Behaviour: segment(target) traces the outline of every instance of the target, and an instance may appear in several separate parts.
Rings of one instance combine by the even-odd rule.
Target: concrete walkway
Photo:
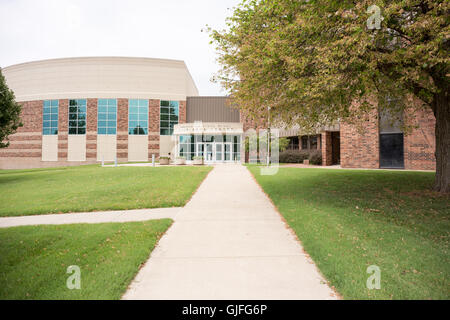
[[[240,165],[224,165],[215,167],[202,184],[189,203],[180,211],[174,224],[162,238],[149,259],[132,282],[122,299],[336,299],[337,297],[325,282],[290,230],[286,226],[268,198],[262,191],[246,168]]]
[[[43,215],[26,216],[12,217],[6,217],[0,218],[0,228],[30,225],[35,225],[50,224],[54,225],[63,224],[90,223],[126,222],[143,221],[166,218],[175,219],[177,214],[181,208],[159,208],[157,209],[146,209],[136,210],[114,211],[96,212],[82,213],[55,214]]]

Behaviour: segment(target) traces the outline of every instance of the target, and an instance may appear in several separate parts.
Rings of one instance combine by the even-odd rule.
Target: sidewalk
[[[0,228],[30,225],[34,225],[49,224],[53,225],[64,224],[89,223],[127,222],[140,221],[168,218],[175,219],[175,217],[181,208],[159,208],[157,209],[142,209],[136,210],[114,211],[79,213],[57,214],[25,216],[9,217],[4,217],[0,218]]]
[[[191,200],[179,213],[176,221],[160,241],[148,260],[131,284],[123,299],[337,299],[335,295],[325,282],[310,259],[304,252],[271,203],[246,168],[240,165],[215,166]]]

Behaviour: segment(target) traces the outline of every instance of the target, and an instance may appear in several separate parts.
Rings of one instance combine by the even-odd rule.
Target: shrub
[[[311,151],[309,155],[309,158],[310,164],[315,165],[322,165],[322,155],[320,151]]]
[[[282,163],[302,163],[303,161],[304,160],[309,158],[309,154],[307,151],[301,150],[287,150],[285,151],[280,153],[279,158],[279,162]]]

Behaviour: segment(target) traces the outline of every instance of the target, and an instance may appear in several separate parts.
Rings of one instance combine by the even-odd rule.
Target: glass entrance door
[[[205,160],[208,161],[214,161],[213,146],[213,144],[209,143],[208,143],[204,145],[206,145],[205,152]]]
[[[215,146],[215,160],[218,161],[223,161],[223,147],[222,143],[216,143]]]
[[[227,161],[231,161],[232,159],[232,144],[230,143],[224,143],[224,160]]]

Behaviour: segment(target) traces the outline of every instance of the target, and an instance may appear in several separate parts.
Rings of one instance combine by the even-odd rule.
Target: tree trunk
[[[435,131],[436,141],[436,174],[434,190],[442,193],[446,193],[450,192],[450,104],[447,90],[444,90],[435,96],[433,108],[436,121]]]

